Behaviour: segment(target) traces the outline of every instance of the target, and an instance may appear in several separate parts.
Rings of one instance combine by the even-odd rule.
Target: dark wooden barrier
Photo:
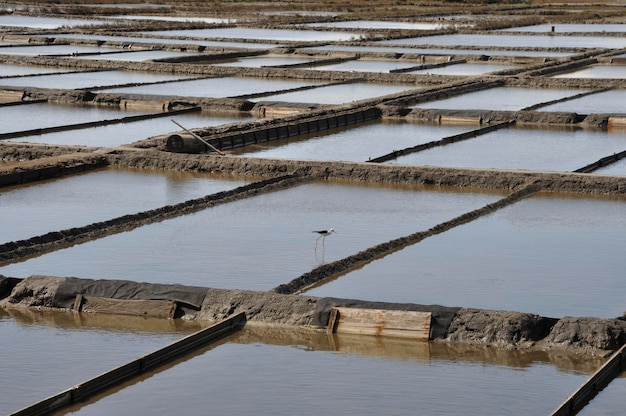
[[[579,173],[590,173],[602,167],[607,166],[626,157],[626,150],[612,155],[602,158],[597,161],[583,167],[574,171],[574,172]]]
[[[23,416],[46,415],[63,408],[89,398],[119,384],[201,347],[205,346],[214,341],[242,327],[246,321],[246,316],[243,312],[232,317],[186,337],[169,345],[102,374],[98,376],[22,409],[12,414],[14,416]]]
[[[382,163],[391,160],[393,160],[401,156],[422,151],[433,147],[442,146],[453,143],[474,138],[481,135],[486,134],[499,129],[508,127],[516,123],[514,121],[508,121],[500,123],[451,136],[446,137],[442,139],[421,144],[411,147],[394,151],[385,155],[372,159],[367,161],[371,163]]]
[[[624,370],[625,364],[625,359],[626,343],[620,349],[611,356],[603,366],[599,369],[582,385],[556,409],[551,414],[551,416],[572,416],[577,414],[582,408],[617,376]]]
[[[297,136],[303,134],[313,133],[327,130],[333,128],[355,124],[377,119],[381,117],[380,110],[371,107],[363,109],[349,110],[339,113],[326,116],[319,116],[314,119],[304,119],[285,124],[262,127],[257,129],[237,132],[233,132],[212,138],[207,138],[207,142],[219,149],[224,150],[247,146],[253,144],[272,141]]]

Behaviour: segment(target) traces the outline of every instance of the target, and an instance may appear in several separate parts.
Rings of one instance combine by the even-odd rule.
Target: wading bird
[[[319,236],[316,240],[315,250],[316,248],[317,250],[317,245],[320,238],[324,239],[323,240],[323,246],[324,248],[325,237],[331,235],[331,234],[337,232],[332,228],[326,230],[312,231],[315,233],[319,234]]]

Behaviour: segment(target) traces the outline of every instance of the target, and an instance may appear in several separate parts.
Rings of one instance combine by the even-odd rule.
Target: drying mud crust
[[[302,295],[307,289],[452,228],[474,220],[538,192],[620,196],[626,195],[625,176],[584,173],[626,157],[626,151],[594,162],[574,172],[450,168],[376,163],[252,158],[238,156],[234,149],[254,143],[294,137],[377,120],[400,120],[412,123],[474,123],[477,130],[497,128],[498,123],[554,129],[606,129],[611,125],[626,126],[626,114],[535,111],[558,100],[515,111],[471,109],[454,111],[412,106],[492,88],[511,87],[605,91],[625,89],[623,79],[559,78],[551,76],[598,64],[624,64],[624,50],[597,48],[536,48],[544,52],[565,53],[556,57],[505,55],[506,47],[467,46],[457,54],[412,52],[348,51],[317,50],[318,42],[284,41],[277,47],[267,41],[248,39],[241,42],[269,43],[267,48],[197,46],[193,38],[177,37],[155,44],[144,31],[217,27],[197,22],[153,21],[54,30],[19,28],[0,34],[1,42],[31,45],[103,46],[125,50],[195,52],[192,56],[138,62],[72,57],[2,55],[2,64],[54,67],[64,71],[136,71],[194,77],[242,77],[323,82],[330,85],[364,82],[409,85],[404,92],[339,105],[253,101],[255,94],[225,98],[151,95],[101,92],[98,85],[80,89],[5,87],[0,90],[1,106],[23,105],[27,113],[29,103],[47,103],[128,109],[147,109],[157,112],[194,111],[223,115],[254,116],[256,120],[215,127],[197,128],[190,132],[168,132],[116,147],[56,146],[6,141],[45,131],[0,133],[0,187],[10,187],[105,168],[202,172],[249,179],[249,185],[179,203],[64,230],[56,230],[24,240],[0,243],[0,266],[230,202],[315,181],[456,188],[470,190],[496,190],[504,193],[501,199],[420,232],[413,232],[316,268],[266,292],[100,280],[58,276],[0,277],[0,307],[79,310],[83,296],[124,301],[140,316],[146,301],[170,301],[169,318],[216,322],[244,312],[251,324],[326,330],[333,307],[431,312],[430,341],[512,349],[574,350],[589,355],[605,355],[626,343],[626,318],[545,317],[523,312],[475,309],[468,305],[425,305],[386,303]],[[462,14],[475,17],[475,26],[426,31],[365,28],[365,40],[344,42],[344,46],[374,47],[379,42],[436,34],[488,34],[490,30],[537,24],[547,21],[608,23],[625,18],[623,8],[607,3],[601,14],[595,4],[577,3],[574,15],[557,4],[491,4],[444,2],[427,6],[430,12],[422,15],[410,2],[382,0],[375,7],[368,2],[306,2],[305,7],[336,14],[329,20],[373,20],[385,18],[440,21],[442,16]],[[305,67],[244,67],[211,65],[226,60],[263,56],[303,58],[321,63],[337,63],[364,58],[414,63],[421,68],[435,68],[452,63],[489,63],[511,65],[515,68],[473,77],[449,75],[315,70]],[[182,16],[233,15],[245,22],[254,20],[257,28],[282,28],[284,24],[315,22],[322,15],[288,14],[289,8],[304,6],[298,2],[181,2],[149,7],[138,3],[136,13],[163,13]],[[38,1],[24,7],[44,15],[101,15],[105,10],[58,1]],[[129,33],[140,39],[132,45],[109,37]],[[129,10],[108,5],[106,14],[127,14]],[[59,126],[54,131],[72,130],[78,126]],[[70,34],[94,35],[82,40]],[[466,52],[481,48],[481,55]],[[393,159],[402,153],[381,156]],[[16,6],[16,14],[26,10]],[[443,141],[428,146],[446,145]]]

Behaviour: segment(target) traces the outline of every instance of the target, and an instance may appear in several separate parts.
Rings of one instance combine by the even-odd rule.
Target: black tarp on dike
[[[76,295],[90,296],[126,300],[162,300],[173,301],[200,310],[208,288],[188,286],[146,283],[140,283],[122,280],[95,280],[74,278],[70,277],[65,279],[60,285],[53,299],[58,306],[71,309],[73,305]]]

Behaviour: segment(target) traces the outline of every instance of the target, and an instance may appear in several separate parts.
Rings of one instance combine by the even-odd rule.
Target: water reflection
[[[385,414],[392,407],[395,414],[413,414],[417,406],[430,415],[471,414],[504,414],[514,406],[517,414],[546,414],[586,378],[588,368],[570,365],[581,358],[565,354],[567,371],[558,370],[547,353],[530,353],[501,351],[493,356],[487,349],[476,350],[455,348],[429,343],[354,336],[331,336],[311,330],[259,329],[249,326],[208,348],[115,389],[111,395],[102,396],[70,409],[71,414],[88,415],[122,410],[140,415],[147,415],[155,411],[173,411],[183,402],[187,411],[194,413],[206,408],[207,399],[215,413],[274,415],[301,414],[308,415],[350,413],[369,415]],[[238,389],[237,400],[231,400],[234,386]],[[177,386],[175,397],[170,393],[171,386]],[[441,401],[441,391],[447,391],[446,400]],[[278,400],[277,392],[290,400]],[[595,361],[588,367],[598,368]]]

